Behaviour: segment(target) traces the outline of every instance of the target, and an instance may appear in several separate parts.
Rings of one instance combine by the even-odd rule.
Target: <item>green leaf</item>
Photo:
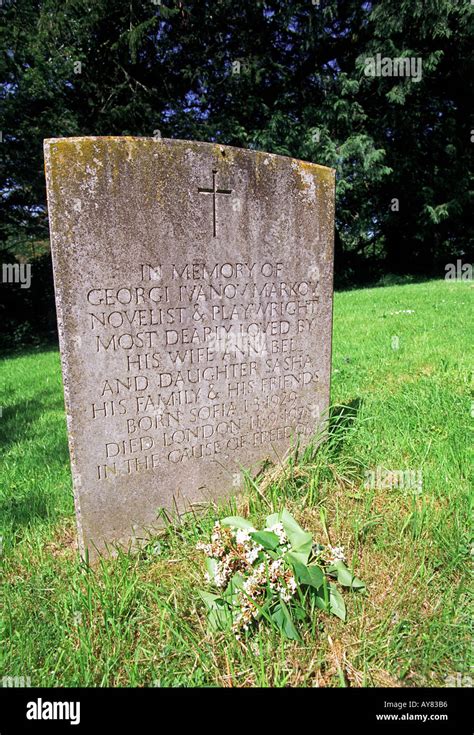
[[[206,557],[205,562],[205,566],[211,580],[211,582],[214,582],[218,564],[216,559],[208,557]]]
[[[324,572],[316,565],[307,565],[301,562],[300,555],[296,554],[293,552],[288,552],[285,556],[285,558],[291,565],[294,571],[297,581],[303,584],[311,586],[318,590],[323,585],[324,579]]]
[[[240,609],[240,602],[241,602],[239,594],[240,590],[242,590],[245,579],[241,574],[236,572],[230,580],[222,596],[223,600],[228,604],[230,613],[234,621]]]
[[[321,609],[326,612],[330,611],[329,607],[329,603],[325,600],[324,596],[318,593],[315,597],[315,602],[317,606]]]
[[[306,611],[305,608],[298,604],[293,602],[291,608],[294,619],[302,621],[307,619],[308,616]]]
[[[210,630],[214,632],[229,630],[232,627],[233,619],[231,612],[228,606],[222,603],[220,605],[210,611],[209,612],[207,617]]]
[[[252,531],[256,530],[248,520],[238,516],[233,517],[226,517],[220,521],[221,525],[241,529]]]
[[[293,552],[299,555],[298,558],[301,563],[306,564],[310,554],[313,542],[312,535],[304,531],[285,508],[280,513],[271,515],[267,517],[266,522],[268,528],[276,523],[281,522],[289,540]]]
[[[323,579],[323,583],[319,589],[315,593],[314,598],[317,606],[321,609],[327,612],[330,612],[330,608],[329,604],[330,600],[330,596],[329,583],[327,578],[324,574]]]
[[[310,565],[307,567],[309,579],[308,584],[318,590],[323,584],[324,580],[324,574],[320,567],[316,565]]]
[[[305,553],[301,552],[290,551],[292,552],[286,552],[288,553],[284,556],[289,558],[291,554],[291,559],[305,566],[306,565],[308,560],[308,555]]]
[[[219,595],[202,590],[198,590],[199,595],[208,609],[209,610],[214,608],[217,604],[217,600],[221,599]]]
[[[343,598],[341,594],[335,585],[331,583],[329,586],[329,604],[330,612],[338,617],[345,622],[346,618],[346,609],[345,604]]]
[[[231,604],[234,605],[238,603],[238,597],[237,599],[238,592],[242,589],[245,580],[243,576],[237,571],[231,578],[222,597]]]
[[[337,561],[328,568],[328,572],[336,572],[338,582],[343,586],[359,591],[365,590],[366,585],[351,572],[342,561]]]
[[[272,619],[288,639],[300,641],[301,639],[293,623],[290,611],[283,600],[280,601],[272,614]]]
[[[268,516],[267,515],[266,522],[266,527],[268,528],[273,526],[280,522],[281,522],[280,515],[279,513],[275,513]]]
[[[242,589],[244,584],[245,580],[244,576],[239,572],[236,572],[231,578],[229,582],[229,586],[233,591]]]
[[[267,531],[258,531],[250,533],[251,538],[257,543],[261,545],[264,549],[271,550],[275,550],[279,546],[280,542],[279,538],[275,533]]]
[[[232,614],[228,604],[226,601],[217,595],[203,590],[197,590],[207,609],[207,617],[210,630],[214,632],[229,629],[233,623]]]

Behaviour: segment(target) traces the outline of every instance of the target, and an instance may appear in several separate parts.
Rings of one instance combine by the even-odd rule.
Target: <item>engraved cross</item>
[[[213,178],[212,188],[206,188],[198,187],[198,192],[206,194],[212,194],[213,202],[213,236],[216,237],[217,231],[217,194],[231,195],[232,190],[227,189],[223,189],[217,188],[217,170],[212,170]]]

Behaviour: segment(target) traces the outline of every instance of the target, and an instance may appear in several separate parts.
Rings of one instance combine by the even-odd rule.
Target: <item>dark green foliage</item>
[[[1,242],[15,254],[30,254],[32,243],[47,238],[42,142],[45,137],[84,135],[127,135],[176,137],[211,141],[291,155],[337,168],[336,282],[365,281],[388,271],[444,276],[444,265],[459,256],[468,262],[472,228],[468,215],[472,208],[471,177],[474,122],[468,106],[473,69],[471,53],[474,10],[466,0],[381,0],[375,3],[352,0],[267,0],[163,0],[163,4],[145,0],[18,0],[2,5],[1,68],[3,107],[1,119],[4,182],[1,201]],[[423,59],[422,79],[365,76],[365,59],[379,54],[394,57],[405,55]]]
[[[53,277],[50,253],[47,253],[35,258],[32,268],[31,284],[29,288],[22,288],[20,283],[5,283],[0,286],[0,352],[10,352],[20,350],[26,345],[33,348],[49,343],[55,343],[57,339],[56,316],[55,311]],[[0,250],[0,275],[3,264],[16,262],[11,252]]]

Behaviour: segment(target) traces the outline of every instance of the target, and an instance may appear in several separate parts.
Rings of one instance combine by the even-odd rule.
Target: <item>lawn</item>
[[[469,532],[470,444],[474,422],[472,387],[473,346],[467,330],[472,321],[473,283],[434,281],[343,292],[335,294],[332,402],[333,408],[329,441],[264,477],[231,504],[231,511],[258,520],[285,505],[315,538],[345,547],[349,563],[367,585],[366,595],[344,593],[348,614],[346,623],[320,611],[302,632],[302,642],[284,640],[273,629],[262,629],[248,642],[238,642],[231,633],[209,634],[197,588],[203,586],[203,557],[195,548],[198,541],[207,541],[215,519],[229,514],[229,507],[211,508],[205,516],[169,530],[134,557],[123,554],[89,569],[78,558],[58,351],[51,350],[5,359],[0,366],[0,406],[2,561],[7,587],[1,676],[18,677],[35,686],[392,686],[396,687],[441,686],[469,675],[471,636],[467,585],[472,549]],[[403,482],[379,481],[388,477],[403,477]]]

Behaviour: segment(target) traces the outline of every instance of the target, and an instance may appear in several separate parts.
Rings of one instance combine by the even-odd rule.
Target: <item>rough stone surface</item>
[[[265,460],[279,462],[298,435],[301,443],[308,442],[321,423],[329,402],[332,313],[334,170],[285,157],[212,144],[188,141],[106,137],[45,140],[46,177],[68,431],[81,550],[93,556],[117,545],[139,544],[159,522],[160,509],[182,513],[239,490],[243,485],[243,470],[257,471]]]

